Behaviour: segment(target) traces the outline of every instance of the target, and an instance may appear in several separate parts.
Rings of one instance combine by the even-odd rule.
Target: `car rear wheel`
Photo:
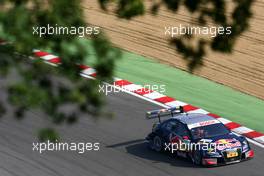
[[[163,143],[162,145],[162,140],[159,136],[155,136],[153,140],[153,149],[158,152],[161,152],[162,151]]]

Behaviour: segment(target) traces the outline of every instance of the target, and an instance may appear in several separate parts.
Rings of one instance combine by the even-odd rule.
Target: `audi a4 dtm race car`
[[[158,152],[163,151],[168,151],[180,157],[190,158],[194,164],[208,166],[214,166],[222,164],[228,164],[235,163],[252,158],[254,157],[254,153],[245,137],[232,132],[220,121],[210,116],[204,114],[190,113],[184,113],[183,107],[174,107],[172,108],[156,110],[147,112],[147,119],[159,118],[159,122],[154,123],[151,133],[146,138],[149,148],[150,148]],[[165,120],[161,121],[161,117],[170,117]]]

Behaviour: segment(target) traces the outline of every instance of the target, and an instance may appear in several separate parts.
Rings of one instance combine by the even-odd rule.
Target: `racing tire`
[[[153,149],[158,152],[164,151],[163,150],[163,144],[162,140],[159,136],[155,136],[153,139]]]
[[[148,149],[153,150],[154,150],[154,145],[153,140],[149,140],[147,146]]]
[[[199,151],[195,151],[192,156],[192,160],[195,165],[201,165],[202,164],[201,160],[202,161],[201,153]]]

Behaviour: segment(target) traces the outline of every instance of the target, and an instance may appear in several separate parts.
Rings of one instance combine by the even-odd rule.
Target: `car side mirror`
[[[183,136],[183,143],[188,144],[192,143],[191,142],[188,136]]]
[[[187,136],[183,136],[184,141],[185,140],[189,140],[189,137]]]
[[[183,143],[188,144],[192,143],[191,142],[189,139],[185,139],[184,138]]]

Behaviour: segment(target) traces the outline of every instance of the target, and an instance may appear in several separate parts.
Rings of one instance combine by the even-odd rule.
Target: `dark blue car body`
[[[179,156],[189,158],[196,164],[200,165],[207,165],[209,166],[236,163],[253,157],[254,153],[245,137],[236,134],[227,129],[221,122],[214,118],[210,116],[203,114],[197,114],[177,113],[169,112],[172,117],[154,124],[152,131],[146,138],[148,142],[150,148],[159,151],[168,151],[174,153]],[[159,111],[153,111],[147,115],[153,115],[151,118],[156,117],[160,118]],[[197,137],[200,133],[205,135],[201,137]],[[163,109],[161,112],[167,111]],[[186,146],[181,148],[180,146]],[[157,114],[159,116],[154,116]]]

